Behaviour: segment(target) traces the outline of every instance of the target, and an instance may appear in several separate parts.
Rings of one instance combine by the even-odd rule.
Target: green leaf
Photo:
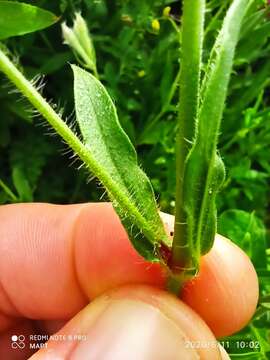
[[[14,167],[12,170],[12,175],[13,183],[19,195],[19,200],[22,202],[32,202],[33,200],[33,194],[30,185],[22,168],[18,167]]]
[[[9,187],[0,179],[0,188],[2,188],[4,192],[8,197],[11,201],[18,201],[17,197],[15,195]],[[1,204],[1,200],[0,202]]]
[[[135,150],[132,144],[120,125],[114,104],[103,86],[94,76],[78,67],[73,65],[72,67],[74,74],[74,88],[76,115],[84,141],[86,148],[105,175],[95,174],[105,186],[116,210],[128,232],[131,241],[140,254],[149,260],[154,261],[160,261],[160,256],[158,253],[158,248],[162,242],[169,246],[169,241],[158,213],[153,191],[149,180],[138,164]],[[110,178],[112,184],[106,187],[106,177]]]
[[[265,229],[264,225],[261,220],[254,215],[254,213],[249,213],[242,210],[232,209],[226,211],[222,213],[219,219],[218,225],[218,229],[219,233],[227,237],[233,241],[245,251],[249,256],[252,260],[255,266],[263,268],[264,266],[266,269],[266,238]]]
[[[183,205],[185,216],[180,225],[184,228],[183,234],[185,238],[183,242],[189,250],[193,266],[198,267],[200,256],[210,250],[213,244],[216,231],[217,219],[215,201],[216,196],[224,180],[225,172],[223,163],[217,153],[217,143],[220,125],[226,97],[228,85],[232,69],[234,54],[238,39],[242,22],[249,3],[249,0],[234,0],[225,17],[222,27],[214,45],[200,93],[201,102],[198,114],[197,128],[193,145],[188,155],[185,165],[185,170],[183,182]]]
[[[0,1],[0,39],[5,39],[14,36],[22,35],[40,30],[45,28],[55,23],[58,19],[54,14],[46,10],[24,3],[15,2],[11,1]]]

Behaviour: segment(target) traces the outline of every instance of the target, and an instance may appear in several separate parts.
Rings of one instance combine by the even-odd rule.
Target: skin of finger
[[[3,258],[0,262],[0,311],[5,314],[36,318],[42,317],[56,319],[70,317],[86,304],[88,300],[82,292],[77,280],[74,263],[73,234],[75,223],[83,206],[59,206],[44,204],[17,204],[0,207],[0,253]],[[67,297],[68,293],[73,295]]]
[[[0,313],[0,334],[10,328],[18,322],[18,318],[16,317],[11,317]]]
[[[49,336],[59,331],[67,322],[67,320],[36,320],[35,323],[37,328],[40,329],[40,333],[43,333],[49,335]]]
[[[130,244],[124,229],[113,210],[111,204],[106,204],[89,204],[65,206],[60,206],[45,204],[23,204],[9,205],[0,207],[0,255],[4,255],[3,261],[0,261],[0,309],[4,314],[22,316],[30,318],[61,319],[67,319],[78,311],[91,299],[108,288],[109,284],[113,287],[123,284],[144,282],[162,287],[166,278],[159,265],[146,263],[137,253]],[[89,284],[93,283],[93,290],[88,292]],[[91,225],[91,229],[84,226],[84,222]],[[99,270],[95,267],[98,262]],[[115,271],[108,271],[108,267]]]
[[[213,331],[217,337],[228,336],[244,327],[249,321],[256,309],[259,291],[258,286],[258,279],[253,266],[246,254],[230,241],[219,235],[210,253],[203,258],[199,275],[185,285],[181,295],[182,299],[202,317]]]
[[[49,341],[48,346],[34,355],[30,360],[44,359],[48,360],[60,358],[65,359],[102,359],[110,360],[117,359],[139,359],[143,360],[154,359],[159,360],[167,358],[172,360],[183,359],[203,359],[212,360],[224,359],[219,346],[210,330],[197,314],[181,301],[169,294],[156,288],[138,285],[115,289],[99,297],[72,319],[64,328],[60,330],[59,335],[71,336],[80,334],[85,335],[85,341],[65,341],[61,342]]]
[[[22,320],[19,322],[10,329],[0,334],[0,359],[7,360],[24,360],[29,358],[35,351],[30,348],[29,343],[29,336],[35,332],[35,330],[32,325],[32,322],[28,320]],[[12,341],[12,336],[24,336],[24,340],[22,342],[18,341]]]
[[[9,324],[8,328],[0,332],[0,359],[7,360],[20,359],[24,360],[29,358],[36,350],[30,347],[30,343],[33,345],[38,345],[42,343],[37,340],[33,340],[31,337],[34,335],[45,335],[46,337],[54,334],[60,330],[68,321],[50,320],[46,320],[42,321],[38,320],[18,319]],[[12,348],[12,338],[13,334],[17,336],[22,335],[25,337],[24,344],[25,344],[24,348]]]
[[[165,287],[165,272],[158,264],[150,264],[144,261],[136,252],[131,245],[117,215],[113,210],[111,204],[106,203],[65,206],[60,206],[45,204],[31,204],[9,205],[0,207],[0,257],[4,256],[0,260],[0,310],[5,314],[15,315],[43,319],[67,319],[76,313],[87,303],[87,299],[92,299],[109,289],[120,285],[142,283],[149,284],[159,287]],[[219,287],[215,290],[209,292],[208,300],[211,304],[215,304],[214,311],[204,304],[201,310],[198,306],[202,295],[208,292],[209,286],[214,288],[219,283],[212,281],[207,268],[212,266],[213,262],[207,262],[207,257],[211,256],[211,252],[202,259],[202,269],[195,283],[184,291],[183,296],[188,303],[194,295],[198,301],[192,304],[217,334],[223,333],[224,323],[222,323],[224,310],[222,306],[226,305],[226,311],[230,313],[230,305],[234,307],[240,318],[244,319],[243,324],[251,315],[251,306],[237,308],[238,304],[224,303]],[[230,270],[237,279],[239,268],[236,255],[243,256],[237,247],[231,247],[232,255],[227,251],[225,256],[236,258],[235,264],[222,262],[217,257],[214,270],[218,271],[218,263],[222,264],[218,276],[228,271],[226,263],[234,268]],[[242,272],[246,273],[247,284],[254,271],[246,256],[244,261],[240,262],[243,267]],[[164,220],[169,230],[173,228],[173,217],[167,215]],[[253,298],[257,299],[257,287],[250,287],[251,301],[254,305]],[[245,296],[241,289],[232,287],[229,291]],[[217,237],[216,246],[222,245],[224,239]],[[224,257],[220,252],[215,252],[215,256]],[[226,288],[235,284],[227,281]],[[203,266],[204,262],[209,265]]]

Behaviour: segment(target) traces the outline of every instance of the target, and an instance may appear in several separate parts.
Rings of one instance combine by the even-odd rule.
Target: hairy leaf
[[[200,255],[207,252],[211,248],[213,243],[217,225],[215,199],[217,193],[223,182],[225,174],[223,163],[217,153],[217,142],[222,115],[232,68],[235,49],[238,41],[241,26],[244,16],[249,4],[249,0],[234,0],[225,17],[222,27],[214,45],[207,70],[201,90],[201,103],[198,115],[198,128],[193,146],[187,158],[183,183],[184,205],[186,216],[186,243],[189,248],[193,258],[192,264],[198,267]]]
[[[49,26],[56,22],[58,19],[54,14],[46,10],[24,3],[15,2],[11,1],[0,1],[0,39],[4,39],[8,38],[12,36],[22,35],[40,30]]]
[[[121,127],[117,116],[115,107],[109,95],[101,83],[93,76],[89,73],[76,66],[72,66],[74,74],[74,87],[76,115],[85,144],[92,157],[112,181],[112,186],[108,187],[101,177],[97,175],[106,188],[117,212],[126,228],[135,247],[143,256],[152,261],[159,260],[158,248],[161,242],[169,244],[164,228],[158,213],[153,191],[149,180],[138,164],[135,150],[129,139]],[[143,234],[144,236],[144,241],[141,240]]]

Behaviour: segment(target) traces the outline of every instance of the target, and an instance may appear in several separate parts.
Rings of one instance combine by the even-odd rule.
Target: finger
[[[165,287],[165,274],[159,265],[146,263],[132,247],[120,222],[110,204],[102,203],[66,206],[60,206],[44,204],[25,204],[4,206],[0,207],[0,285],[0,311],[7,314],[43,319],[66,319],[73,315],[86,304],[87,299],[92,299],[110,288],[125,284],[145,283],[161,287]],[[238,326],[241,319],[243,324],[252,314],[254,304],[257,298],[257,286],[249,288],[251,295],[247,300],[252,305],[238,308],[239,302],[230,305],[221,301],[220,284],[216,281],[211,283],[212,291],[208,292],[209,284],[208,279],[213,265],[213,274],[218,273],[217,277],[232,270],[225,268],[232,265],[229,260],[221,262],[222,252],[215,251],[216,262],[207,261],[207,256],[203,258],[202,264],[206,261],[207,267],[202,265],[201,275],[186,292],[185,299],[187,303],[194,294],[198,302],[193,304],[198,311],[201,297],[209,292],[208,301],[216,306],[211,309],[206,307],[202,315],[218,333],[222,333],[222,323],[224,308],[218,305],[234,306],[239,316]],[[240,262],[242,271],[236,270],[234,276],[237,280],[239,274],[247,273],[246,277],[254,277],[255,273],[247,257],[236,247],[231,246],[229,251],[225,252],[225,256],[237,260],[237,256],[244,259]],[[241,286],[236,289],[230,283],[228,278],[227,285],[233,287],[227,291],[236,292],[242,299],[247,297]],[[173,217],[167,216],[165,220],[169,228],[173,228]],[[222,248],[223,240],[219,237],[215,245]],[[219,262],[224,267],[217,271]],[[201,290],[196,291],[197,287]]]
[[[23,204],[0,206],[0,312],[12,316],[22,316],[37,319],[65,319],[70,317],[80,310],[88,301],[107,289],[121,284],[142,282],[162,286],[164,279],[161,268],[157,265],[146,263],[136,252],[130,244],[124,229],[112,208],[111,204],[106,203],[63,206],[44,204]]]
[[[104,359],[108,360],[125,359],[135,360],[188,359],[201,359],[214,360],[222,359],[222,354],[214,336],[199,316],[179,300],[165,292],[157,289],[144,286],[134,286],[121,288],[110,292],[98,298],[72,319],[64,328],[59,331],[58,335],[67,338],[61,341],[50,340],[46,347],[34,355],[31,360],[45,359],[47,360],[59,358],[64,359]],[[67,339],[80,335],[84,336],[81,341],[72,341]]]
[[[22,316],[32,318],[47,317],[70,316],[86,303],[86,299],[79,286],[76,276],[73,253],[73,228],[81,208],[74,206],[60,207],[52,205],[40,204],[20,204],[18,205],[9,205],[0,207],[0,288],[0,309],[4,314]]]
[[[258,281],[256,273],[252,264],[246,254],[230,241],[218,235],[210,253],[203,257],[201,263],[201,269],[199,275],[185,285],[182,294],[182,299],[198,313],[207,323],[217,337],[227,336],[239,330],[247,324],[255,311],[258,300]]]

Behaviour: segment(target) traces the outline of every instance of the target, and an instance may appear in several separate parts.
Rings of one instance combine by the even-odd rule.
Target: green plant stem
[[[188,0],[184,0],[183,7],[182,27],[181,38],[182,43],[181,56],[180,93],[178,124],[178,129],[176,141],[176,172],[177,176],[176,189],[176,207],[174,233],[171,263],[172,268],[180,269],[187,267],[191,257],[189,245],[186,241],[186,218],[183,207],[183,182],[186,158],[196,133],[196,120],[198,112],[201,65],[205,4],[205,0],[198,0],[192,1]]]
[[[18,199],[8,186],[0,179],[0,189],[1,187],[8,196],[9,196],[12,201],[18,201]]]
[[[249,4],[249,0],[234,0],[231,5],[224,19],[223,24],[211,52],[203,82],[200,88],[200,108],[197,116],[198,122],[195,133],[195,138],[184,164],[184,171],[180,172],[185,177],[182,181],[183,187],[180,187],[182,194],[182,201],[177,209],[181,215],[176,221],[176,227],[179,226],[179,239],[176,235],[175,247],[179,246],[176,260],[176,267],[181,266],[181,253],[182,253],[184,269],[193,268],[198,271],[200,260],[200,256],[207,253],[211,248],[213,244],[217,227],[217,214],[215,202],[216,195],[223,183],[225,176],[225,170],[224,165],[217,152],[217,144],[220,127],[233,61],[235,49],[239,36],[242,22]]]
[[[171,24],[173,28],[176,32],[177,33],[181,32],[180,31],[176,23],[171,16],[164,18],[169,21]]]
[[[128,197],[119,189],[117,184],[110,178],[99,164],[94,159],[88,149],[76,136],[68,126],[34,87],[14,65],[1,49],[0,51],[0,69],[19,90],[48,122],[65,141],[71,148],[89,168],[111,194],[113,198],[117,199],[122,208],[130,214],[135,224],[141,229],[148,240],[154,244],[157,242],[156,233],[140,213],[134,205],[130,202]]]

